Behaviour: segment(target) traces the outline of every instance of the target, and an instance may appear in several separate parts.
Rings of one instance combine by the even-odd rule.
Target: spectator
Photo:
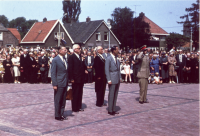
[[[161,75],[163,82],[167,83],[168,81],[169,76],[168,73],[168,59],[165,52],[162,52],[162,56],[160,58],[161,74]]]
[[[3,66],[5,70],[4,79],[4,83],[13,83],[13,67],[10,55],[7,55],[6,58],[7,59],[3,61]]]
[[[174,53],[172,52],[171,51],[168,58],[169,68],[169,83],[175,83],[174,80],[174,79],[177,75],[177,74],[174,67],[177,61],[176,60],[174,56]]]
[[[19,80],[20,73],[19,69],[20,65],[20,58],[16,56],[18,55],[16,54],[14,54],[14,57],[12,59],[13,69],[14,71],[15,83],[20,83]]]

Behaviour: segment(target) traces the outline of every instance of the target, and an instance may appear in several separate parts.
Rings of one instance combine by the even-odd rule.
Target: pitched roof
[[[71,24],[72,23],[68,23],[64,24],[64,26],[75,43],[81,43],[85,42],[96,29],[103,21],[104,20],[96,20],[98,21],[82,22],[75,22]]]
[[[0,23],[0,31],[8,31],[3,25],[3,24]]]
[[[151,20],[145,16],[144,16],[143,20],[145,21],[143,22],[149,23],[150,27],[150,32],[156,34],[157,34],[160,35],[158,34],[165,35],[169,35],[169,34],[155,23]]]
[[[25,36],[22,40],[22,42],[43,42],[43,41],[46,37],[47,35],[50,31],[57,21],[58,20],[53,20],[51,21],[46,21],[45,23],[41,22],[36,22]]]
[[[21,41],[21,35],[20,34],[16,28],[7,28],[18,40],[20,44]]]

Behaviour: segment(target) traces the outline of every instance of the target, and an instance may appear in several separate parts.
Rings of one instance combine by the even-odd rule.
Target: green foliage
[[[64,13],[63,16],[66,12],[68,14],[62,18],[63,23],[70,23],[72,18],[73,19],[75,20],[73,21],[78,21],[80,13],[81,13],[81,8],[80,6],[81,0],[69,0],[61,2],[63,3],[63,9]]]
[[[19,32],[21,36],[22,39],[26,34],[28,31],[32,26],[35,22],[38,22],[38,20],[27,20],[23,17],[19,17],[15,19],[12,19],[9,23],[9,28],[17,28],[17,29]]]
[[[167,44],[167,48],[170,49],[174,46],[175,47],[180,47],[184,45],[191,40],[190,39],[190,38],[187,37],[183,35],[176,33],[170,33],[170,35],[166,37],[166,39],[165,43]]]
[[[193,3],[192,6],[193,7],[187,8],[184,10],[190,14],[187,14],[186,14],[180,17],[182,19],[189,17],[187,16],[189,15],[191,18],[192,19],[188,22],[190,27],[192,27],[192,33],[193,31],[192,35],[192,39],[194,43],[196,49],[198,48],[199,38],[199,0],[196,0],[196,3]],[[179,22],[177,23],[183,24],[184,22],[184,21],[183,22]]]
[[[111,28],[114,33],[121,43],[121,48],[126,48],[127,50],[129,45],[129,48],[137,48],[143,45],[148,43],[150,35],[149,32],[149,24],[142,21],[144,14],[140,14],[140,16],[136,18],[133,18],[133,13],[134,13],[131,9],[127,7],[123,8],[118,8],[120,7],[116,8],[115,9],[111,15],[112,17],[111,24],[112,28]]]
[[[0,15],[0,23],[1,23],[5,26],[3,27],[8,27],[9,23],[8,18],[4,15]]]

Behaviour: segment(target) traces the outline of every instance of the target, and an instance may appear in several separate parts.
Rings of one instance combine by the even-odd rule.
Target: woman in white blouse
[[[16,56],[18,55],[16,54],[15,53],[13,59],[12,57],[12,61],[14,68],[13,66],[15,80],[15,83],[20,83],[19,80],[20,73],[19,69],[20,63],[20,58]]]

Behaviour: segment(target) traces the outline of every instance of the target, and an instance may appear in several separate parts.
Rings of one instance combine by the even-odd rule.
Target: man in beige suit
[[[140,90],[140,96],[139,103],[141,104],[146,103],[150,103],[147,100],[146,96],[147,96],[148,80],[149,75],[150,71],[149,60],[149,55],[147,54],[147,50],[146,45],[143,46],[139,49],[141,50],[140,55],[139,53],[137,60],[138,58],[139,64],[138,64],[139,66],[137,76],[139,80],[138,79]]]

